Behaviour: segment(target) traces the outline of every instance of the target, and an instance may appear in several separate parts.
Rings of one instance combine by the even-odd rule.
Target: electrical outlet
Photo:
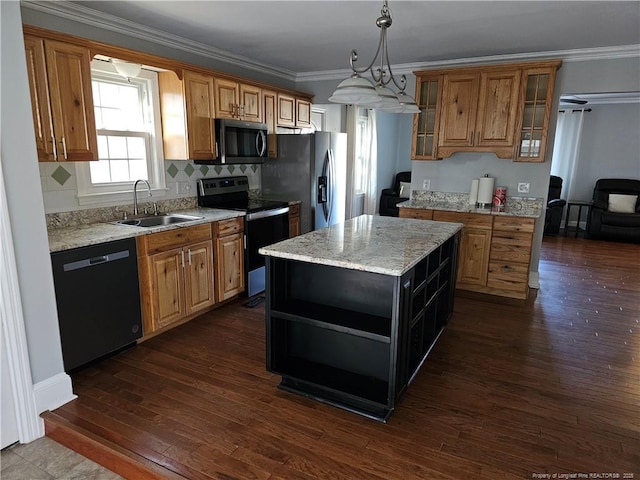
[[[424,190],[429,190],[430,188],[430,179],[423,179],[423,184],[422,186]]]
[[[526,182],[519,182],[518,185],[518,193],[529,193],[530,189],[530,183]]]

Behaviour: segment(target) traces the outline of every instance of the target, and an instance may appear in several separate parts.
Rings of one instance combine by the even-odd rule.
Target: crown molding
[[[579,94],[568,94],[560,96],[560,108],[566,108],[570,107],[577,108],[587,108],[594,105],[613,104],[631,104],[640,103],[640,92],[613,92],[609,93]],[[563,102],[564,97],[572,97],[576,99],[583,100],[587,102],[583,105],[567,102]]]
[[[553,59],[560,59],[564,62],[585,61],[607,59],[630,58],[640,58],[640,45],[622,45],[624,46],[604,47],[579,49],[555,51],[473,57],[427,62],[411,63],[392,65],[394,74],[410,74],[414,71],[419,70],[448,67],[481,65],[487,63],[514,62]],[[349,69],[298,73],[295,79],[299,82],[343,79],[354,73]]]
[[[90,8],[64,1],[28,0],[21,0],[21,7],[38,11],[154,43],[175,48],[183,51],[294,82],[304,82],[343,79],[353,72],[349,69],[305,72],[297,72],[275,67],[207,45],[161,31],[111,15],[98,12]],[[551,59],[560,59],[566,62],[605,59],[640,57],[640,45],[625,45],[618,46],[555,51],[473,57],[455,59],[392,65],[394,74],[412,74],[413,71],[434,68],[477,65],[487,63],[510,62]]]
[[[107,14],[79,5],[63,1],[25,0],[21,0],[20,4],[24,8],[45,13],[95,27],[170,47],[190,53],[284,79],[295,83],[297,73],[284,69],[275,67],[207,45],[139,24],[131,21]]]

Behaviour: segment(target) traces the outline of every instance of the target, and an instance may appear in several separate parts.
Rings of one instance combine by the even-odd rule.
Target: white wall
[[[33,381],[40,382],[63,373],[63,366],[52,275],[42,195],[39,186],[39,173],[29,95],[25,56],[19,5],[18,1],[1,1],[0,5],[1,11],[1,91],[0,100],[2,106],[0,120],[1,142],[1,158],[12,230],[20,291]]]

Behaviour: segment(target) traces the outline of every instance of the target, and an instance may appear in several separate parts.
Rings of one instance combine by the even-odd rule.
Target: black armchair
[[[640,180],[630,179],[598,179],[595,185],[593,193],[593,203],[589,212],[586,228],[586,237],[593,239],[606,239],[640,243]],[[636,196],[635,205],[629,205],[630,211],[624,213],[613,207],[609,197],[613,194],[632,196]]]
[[[402,192],[403,196],[400,195],[401,186],[401,182],[410,183],[411,181],[411,172],[400,172],[396,174],[393,188],[382,189],[379,205],[379,214],[382,216],[393,216],[397,217],[399,214],[399,208],[395,205],[409,199],[409,192]]]
[[[545,220],[544,235],[558,235],[565,205],[566,205],[566,200],[560,198],[563,180],[561,177],[551,175],[550,179]]]

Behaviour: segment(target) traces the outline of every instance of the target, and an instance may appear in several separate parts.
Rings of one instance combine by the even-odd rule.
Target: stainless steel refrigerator
[[[312,134],[283,134],[277,136],[277,158],[265,160],[261,167],[262,197],[280,200],[301,200],[300,212],[301,233],[325,227],[345,220],[347,147],[347,133],[316,132]]]

